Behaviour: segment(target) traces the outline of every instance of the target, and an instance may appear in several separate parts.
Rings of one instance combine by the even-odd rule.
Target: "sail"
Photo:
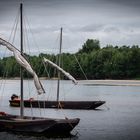
[[[10,51],[12,51],[15,57],[16,61],[30,73],[33,77],[35,86],[37,90],[38,94],[46,93],[45,92],[45,91],[40,81],[39,80],[38,76],[37,75],[30,65],[24,57],[22,56],[20,51],[11,44],[10,43],[6,41],[1,38],[0,39],[0,45],[6,46]]]
[[[57,65],[51,61],[45,58],[44,57],[44,62],[47,63],[48,63],[52,66],[56,68],[58,69],[56,70],[58,70],[64,74],[68,79],[72,80],[73,83],[76,84],[78,83],[74,77],[64,70]]]

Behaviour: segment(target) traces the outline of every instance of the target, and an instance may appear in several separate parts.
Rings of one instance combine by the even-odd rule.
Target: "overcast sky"
[[[7,39],[9,39],[12,28],[19,9],[20,2],[23,2],[26,27],[30,26],[31,31],[29,37],[29,42],[33,42],[31,44],[30,51],[33,53],[37,53],[38,51],[46,53],[49,52],[53,52],[55,48],[59,47],[59,31],[62,26],[63,28],[63,51],[76,52],[88,38],[91,39],[99,39],[102,47],[104,47],[108,44],[117,45],[131,45],[135,44],[140,45],[140,0],[21,0],[0,0],[0,37]],[[16,43],[16,47],[19,47]]]

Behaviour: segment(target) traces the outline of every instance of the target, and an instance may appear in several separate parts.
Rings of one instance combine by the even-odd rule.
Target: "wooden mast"
[[[61,26],[60,33],[60,42],[59,55],[58,66],[61,67],[60,64],[61,66],[61,57],[62,43],[62,28]],[[61,74],[60,76],[60,71],[58,71],[58,76],[57,89],[57,102],[59,102],[59,94],[60,84],[60,80]]]
[[[20,75],[21,81],[20,85],[21,83],[20,95],[21,93],[20,97],[21,95],[20,106],[20,115],[22,119],[24,115],[24,108],[23,93],[23,69],[24,68],[20,67]],[[21,45],[20,43],[21,47],[21,49],[20,47],[21,51],[21,55],[23,55],[23,6],[21,2],[20,7],[20,37]]]

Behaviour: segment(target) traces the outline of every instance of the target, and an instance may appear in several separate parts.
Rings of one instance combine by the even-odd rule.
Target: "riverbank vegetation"
[[[87,79],[135,79],[140,78],[140,49],[138,45],[129,46],[123,45],[125,46],[118,46],[108,45],[105,47],[101,48],[99,40],[93,39],[88,39],[83,45],[81,49],[77,52],[73,54],[68,53],[64,53],[61,55],[62,65],[63,68],[70,73],[77,79],[85,79],[85,74],[87,77]],[[40,77],[45,77],[49,75],[49,77],[57,77],[57,71],[53,68],[51,68],[48,64],[45,68],[41,58],[45,57],[52,61],[56,63],[58,59],[58,55],[52,54],[43,54],[43,53],[38,56],[32,56],[26,55],[26,57],[30,62],[32,66],[37,73]],[[9,56],[11,57],[5,57],[0,59],[0,77],[9,77],[7,78],[15,77],[19,77],[20,75],[19,73],[20,69],[19,65],[16,62],[13,56]],[[24,75],[26,78],[31,76],[28,73],[24,72]]]

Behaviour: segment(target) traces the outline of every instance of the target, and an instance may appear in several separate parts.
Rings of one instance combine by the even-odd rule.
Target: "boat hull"
[[[71,109],[95,109],[100,106],[104,104],[106,102],[104,101],[59,101],[59,103],[56,101],[49,101],[35,100],[29,101],[31,100],[24,100],[24,107],[42,108],[56,108]],[[15,107],[20,107],[20,100],[10,100],[9,103],[10,101],[10,106]]]
[[[79,118],[71,119],[54,119],[50,118],[30,117],[24,117],[24,119],[20,119],[20,118],[21,117],[12,115],[6,114],[8,115],[4,115],[0,116],[0,131],[7,131],[16,133],[16,132],[20,133],[29,134],[37,134],[52,135],[61,135],[70,134],[70,133],[74,127],[78,124],[80,120]]]

